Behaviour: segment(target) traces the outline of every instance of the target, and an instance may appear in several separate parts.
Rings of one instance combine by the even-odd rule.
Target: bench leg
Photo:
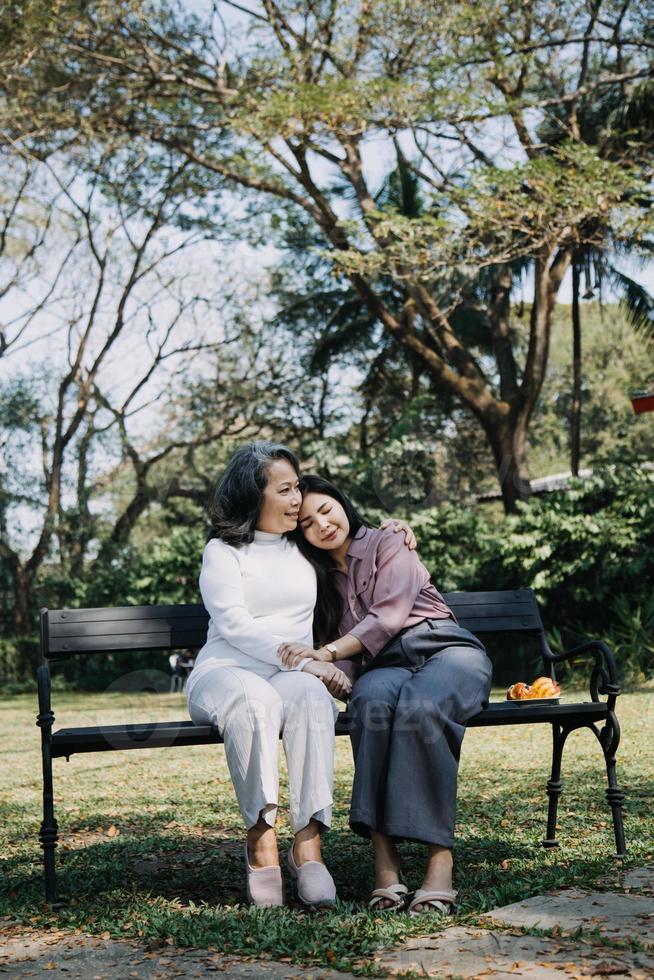
[[[553,748],[551,776],[547,784],[547,792],[549,800],[548,806],[547,833],[546,839],[542,841],[543,846],[547,848],[559,847],[559,843],[556,837],[556,827],[559,798],[562,792],[561,769],[563,749],[570,730],[556,723],[552,723]]]
[[[36,723],[41,730],[42,764],[43,772],[43,818],[40,828],[39,837],[44,855],[45,885],[45,898],[48,903],[54,903],[56,888],[55,853],[58,837],[58,826],[54,814],[54,805],[52,759],[50,741],[54,716],[50,704],[50,678],[48,669],[43,666],[37,669],[37,677],[39,700],[39,712]]]
[[[44,856],[45,886],[45,893],[46,903],[54,903],[56,892],[55,851],[57,846],[58,836],[58,826],[54,813],[54,804],[52,774],[52,761],[48,747],[43,753],[44,788],[43,793],[43,818],[40,828],[39,837]]]
[[[611,808],[616,845],[616,856],[621,857],[626,854],[626,848],[623,817],[624,794],[617,782],[615,755],[620,741],[620,728],[618,720],[614,713],[610,712],[605,725],[598,737],[604,753],[606,765],[608,781],[606,792],[607,802]]]

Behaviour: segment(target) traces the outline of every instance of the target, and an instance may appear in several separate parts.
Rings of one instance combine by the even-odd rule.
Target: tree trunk
[[[33,606],[32,599],[32,592],[33,580],[24,567],[20,566],[15,570],[14,583],[14,598],[13,633],[17,636],[24,636],[31,632],[35,634],[37,630],[37,625],[33,620],[31,615]]]
[[[527,462],[527,430],[515,418],[507,418],[493,423],[483,422],[494,460],[505,513],[515,513],[517,501],[528,501],[531,492]]]
[[[503,265],[499,269],[493,281],[491,289],[490,316],[492,340],[495,358],[500,378],[500,398],[507,403],[516,397],[518,387],[517,372],[512,343],[510,327],[511,295],[513,276],[509,266]]]
[[[103,542],[93,565],[97,563],[99,568],[108,564],[120,548],[128,542],[131,533],[140,516],[147,510],[151,503],[158,499],[165,499],[166,495],[160,493],[161,489],[147,484],[145,476],[141,479],[137,479],[137,486],[133,496],[114,525],[110,534]]]
[[[572,401],[570,421],[571,454],[570,458],[571,474],[576,477],[579,473],[580,457],[581,398],[581,330],[579,297],[580,289],[580,267],[576,261],[572,266],[572,323],[573,345],[573,368]]]

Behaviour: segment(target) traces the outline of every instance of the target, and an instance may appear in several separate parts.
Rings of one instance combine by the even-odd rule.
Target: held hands
[[[315,650],[303,644],[297,643],[284,643],[279,646],[277,654],[284,666],[293,667],[303,659],[310,658],[310,662],[304,665],[303,671],[312,674],[320,679],[335,698],[344,699],[348,697],[352,689],[352,683],[344,672],[330,662],[331,656],[328,651],[323,649]]]
[[[404,532],[405,538],[405,545],[410,550],[415,550],[417,545],[416,539],[414,533],[409,525],[404,521],[397,519],[387,519],[380,525],[380,529],[383,530],[391,526],[394,532]]]
[[[343,700],[347,698],[351,692],[352,688],[352,683],[345,673],[333,664],[319,661],[312,661],[303,667],[303,672],[308,672],[319,678],[325,685],[333,697]]]
[[[287,642],[280,645],[277,652],[277,656],[281,659],[282,663],[285,667],[294,667],[303,659],[308,658],[318,661],[330,661],[330,656],[328,651],[322,649],[316,650],[304,644],[296,642]]]

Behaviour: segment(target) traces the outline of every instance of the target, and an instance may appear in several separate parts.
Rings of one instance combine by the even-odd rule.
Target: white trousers
[[[217,665],[198,677],[188,696],[189,711],[194,724],[215,726],[223,737],[227,761],[242,816],[248,829],[255,825],[262,816],[271,827],[275,823],[279,789],[279,738],[281,734],[288,766],[291,830],[295,833],[307,826],[312,817],[328,828],[331,822],[334,756],[334,724],[339,708],[321,681],[309,673],[273,670],[268,678],[241,667]]]

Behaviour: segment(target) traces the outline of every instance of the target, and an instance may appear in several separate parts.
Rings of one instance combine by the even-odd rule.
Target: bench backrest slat
[[[445,594],[444,598],[456,616],[461,626],[476,634],[505,633],[543,633],[543,627],[534,594],[531,589],[491,592],[454,592]]]
[[[43,655],[53,660],[73,655],[133,650],[199,648],[205,643],[209,615],[201,604],[179,605],[50,610],[42,610]],[[477,634],[508,633],[541,633],[543,628],[532,589],[502,592],[448,593],[445,598],[462,626]]]
[[[74,609],[48,610],[48,615],[50,627],[61,624],[88,624],[106,622],[115,623],[122,620],[132,620],[138,623],[154,620],[166,620],[172,618],[180,621],[200,617],[206,624],[207,614],[203,604],[135,606]]]
[[[206,615],[181,620],[171,617],[167,619],[138,621],[122,619],[114,621],[108,620],[92,623],[51,624],[49,632],[51,643],[59,641],[65,642],[69,638],[83,643],[87,639],[91,644],[104,636],[121,637],[151,635],[155,639],[165,637],[173,630],[177,632],[203,632],[206,638],[208,619]]]

